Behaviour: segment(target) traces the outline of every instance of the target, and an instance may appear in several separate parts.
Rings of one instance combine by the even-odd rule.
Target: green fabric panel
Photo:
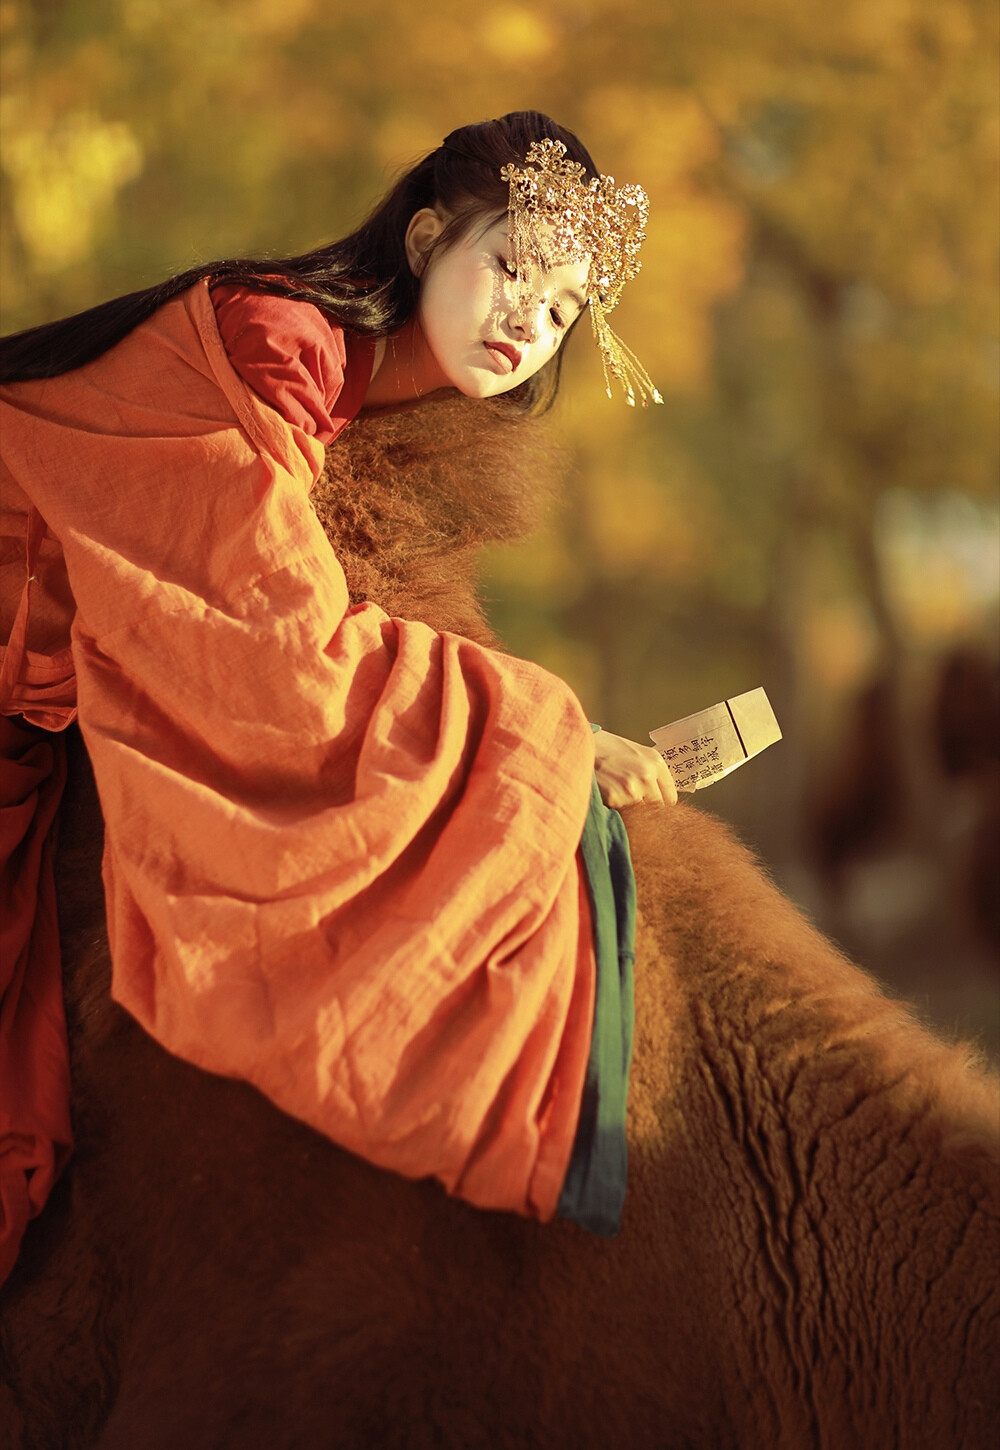
[[[626,1106],[634,1024],[635,884],[626,832],[619,813],[604,806],[595,778],[580,847],[592,913],[596,963],[596,991],[593,1033],[576,1135],[557,1211],[595,1234],[613,1236],[619,1229],[627,1182]]]

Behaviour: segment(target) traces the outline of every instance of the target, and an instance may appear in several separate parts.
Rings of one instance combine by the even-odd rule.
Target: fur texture
[[[484,544],[520,539],[537,525],[542,509],[550,502],[563,461],[543,421],[517,419],[501,406],[442,396],[408,409],[376,412],[350,428],[327,454],[326,467],[312,495],[312,503],[345,568],[352,604],[369,598],[395,617],[417,617],[495,648],[499,642],[487,623],[476,589],[479,557]]]
[[[637,965],[637,1036],[630,1107],[631,1180],[623,1230],[615,1241],[596,1240],[566,1222],[542,1226],[453,1203],[432,1183],[411,1183],[371,1169],[285,1117],[246,1085],[211,1077],[166,1055],[110,999],[99,873],[100,817],[78,740],[72,790],[65,807],[60,879],[79,1151],[46,1212],[31,1228],[7,1295],[3,1322],[0,1445],[38,1450],[223,1450],[342,1450],[521,1450],[629,1446],[641,1450],[948,1450],[991,1446],[998,1415],[998,1089],[962,1049],[934,1039],[814,931],[718,823],[687,805],[627,812],[641,902]],[[482,622],[452,556],[503,523],[475,521],[481,488],[416,482],[442,437],[431,409],[360,425],[318,500],[355,590],[439,626]],[[465,424],[456,422],[447,470],[471,444]]]

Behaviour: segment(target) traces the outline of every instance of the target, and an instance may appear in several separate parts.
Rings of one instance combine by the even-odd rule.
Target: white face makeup
[[[533,295],[530,304],[522,306],[511,263],[506,217],[485,231],[475,226],[448,249],[434,252],[422,276],[414,340],[418,349],[425,351],[424,365],[440,375],[436,387],[451,386],[466,396],[482,398],[504,393],[524,382],[553,357],[586,300],[589,265],[585,262],[556,266],[529,280]]]

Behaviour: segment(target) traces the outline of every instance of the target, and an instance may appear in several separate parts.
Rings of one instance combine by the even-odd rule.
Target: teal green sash
[[[626,832],[619,813],[604,806],[595,778],[580,847],[587,883],[592,916],[596,961],[596,994],[592,1040],[574,1144],[557,1211],[594,1233],[613,1237],[619,1229],[627,1182],[626,1106],[634,1024],[634,994],[635,884]]]

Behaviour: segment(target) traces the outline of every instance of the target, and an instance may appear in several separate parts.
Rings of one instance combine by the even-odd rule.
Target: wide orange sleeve
[[[590,793],[593,737],[572,692],[542,669],[365,606],[349,609],[344,576],[307,499],[324,457],[317,439],[259,403],[228,364],[206,288],[198,287],[167,306],[101,360],[63,378],[6,389],[5,465],[61,544],[77,610],[71,636],[81,725],[93,760],[106,821],[105,877],[116,996],[166,1048],[210,1070],[248,1079],[286,1110],[373,1162],[413,1177],[432,1174],[471,1203],[549,1217],[554,1211],[570,1153],[590,1039],[594,966],[588,910],[576,854]]]

